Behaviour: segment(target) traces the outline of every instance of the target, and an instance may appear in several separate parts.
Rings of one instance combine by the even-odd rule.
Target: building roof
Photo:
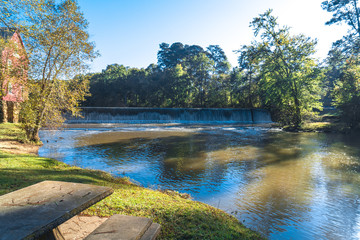
[[[6,39],[8,39],[12,37],[16,31],[16,29],[14,28],[0,27],[0,38],[8,40]]]
[[[0,39],[4,39],[6,41],[10,39],[17,31],[17,29],[16,28],[0,27]],[[0,46],[0,57],[2,53],[4,46],[2,43]],[[20,42],[20,43],[23,47],[24,45],[22,40],[19,34]]]

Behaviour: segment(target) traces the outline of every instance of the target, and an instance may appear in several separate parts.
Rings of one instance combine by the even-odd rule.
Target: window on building
[[[12,85],[10,82],[8,85],[8,93],[11,94],[12,94],[12,89],[13,91],[12,86]]]

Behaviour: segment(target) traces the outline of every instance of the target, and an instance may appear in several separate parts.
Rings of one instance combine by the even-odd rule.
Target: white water
[[[267,110],[257,109],[218,109],[220,108],[206,109],[178,108],[105,108],[89,107],[87,108],[83,108],[83,118],[79,118],[67,117],[67,123],[132,123],[136,124],[147,123],[207,123],[215,124],[232,123],[243,123],[247,124],[260,123],[271,123],[271,118],[270,114]]]

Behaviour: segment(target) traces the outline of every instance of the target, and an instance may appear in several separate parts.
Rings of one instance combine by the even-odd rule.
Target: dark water
[[[101,169],[118,176],[127,176],[144,186],[156,189],[170,189],[190,193],[195,199],[222,209],[234,215],[248,227],[258,231],[272,239],[360,239],[360,136],[356,135],[323,134],[317,133],[286,133],[278,130],[261,127],[223,126],[129,125],[110,129],[73,129],[62,131],[41,131],[41,139],[45,143],[38,153],[42,156],[52,157],[70,164],[88,168]]]

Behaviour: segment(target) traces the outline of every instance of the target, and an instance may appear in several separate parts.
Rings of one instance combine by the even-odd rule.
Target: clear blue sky
[[[165,42],[170,44],[176,42],[199,45],[205,48],[209,45],[220,45],[227,55],[232,66],[237,66],[237,55],[232,51],[239,49],[244,44],[249,44],[253,38],[252,30],[249,26],[249,21],[271,7],[274,11],[274,15],[278,17],[280,24],[289,26],[293,34],[302,33],[318,40],[318,50],[317,57],[325,58],[333,42],[341,38],[346,32],[346,26],[325,26],[325,22],[330,18],[330,14],[321,9],[321,0],[78,0],[82,12],[90,24],[88,29],[91,37],[91,41],[95,42],[101,56],[92,63],[91,71],[96,72],[100,71],[110,64],[116,63],[132,67],[146,67],[150,64],[157,62],[156,56],[160,43]]]

